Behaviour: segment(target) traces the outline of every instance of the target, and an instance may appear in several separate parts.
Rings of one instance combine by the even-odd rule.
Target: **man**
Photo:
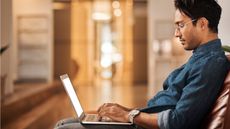
[[[221,48],[221,42],[218,38],[218,26],[221,14],[221,8],[215,0],[175,0],[175,36],[179,39],[185,50],[193,50],[193,54],[190,58],[187,63],[182,66],[171,73],[166,80],[163,85],[164,90],[160,92],[154,97],[150,99],[146,108],[138,110],[129,109],[120,105],[111,103],[107,103],[101,106],[98,111],[99,116],[103,117],[105,116],[117,121],[124,122],[130,122],[134,123],[134,126],[115,126],[107,125],[87,126],[83,126],[78,123],[66,124],[65,128],[71,127],[72,128],[76,127],[78,129],[93,129],[98,128],[99,129],[109,128],[114,129],[118,128],[131,129],[139,128],[164,129],[196,129],[200,128],[202,121],[215,101],[219,92],[229,68],[229,63],[224,53]]]

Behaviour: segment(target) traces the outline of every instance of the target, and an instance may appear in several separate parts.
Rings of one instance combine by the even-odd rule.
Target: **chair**
[[[202,129],[230,129],[230,71],[229,71],[224,82],[224,85],[215,103],[205,120],[203,124]],[[227,57],[230,62],[230,55],[227,56]]]

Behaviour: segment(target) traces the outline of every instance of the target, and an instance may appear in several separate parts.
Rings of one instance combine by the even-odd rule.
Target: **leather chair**
[[[229,71],[226,78],[224,82],[224,85],[220,93],[220,94],[211,110],[208,115],[203,124],[202,129],[230,129],[230,71]],[[230,62],[230,55],[227,56],[227,57]]]

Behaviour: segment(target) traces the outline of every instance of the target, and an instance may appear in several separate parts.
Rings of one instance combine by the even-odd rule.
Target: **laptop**
[[[65,75],[61,75],[60,78],[70,99],[74,109],[77,115],[77,116],[82,124],[104,124],[121,125],[132,125],[131,123],[127,122],[128,123],[118,122],[113,121],[110,119],[105,117],[101,119],[99,119],[98,114],[88,114],[84,113],[83,109],[81,105],[77,95],[71,82],[70,79],[67,74],[63,74]]]

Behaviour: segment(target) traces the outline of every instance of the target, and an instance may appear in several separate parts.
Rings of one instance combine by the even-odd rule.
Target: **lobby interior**
[[[1,128],[6,129],[52,129],[57,121],[70,117],[76,117],[74,110],[62,84],[60,80],[60,75],[68,74],[81,102],[83,108],[86,112],[95,110],[104,103],[109,102],[118,103],[127,107],[134,108],[140,108],[145,106],[148,99],[162,89],[163,82],[169,73],[174,69],[185,63],[191,54],[191,52],[186,52],[178,41],[174,36],[174,11],[173,0],[67,0],[1,0],[1,53],[0,57],[1,69]],[[228,13],[230,10],[227,6],[230,2],[218,0],[223,9],[219,30],[219,35],[224,45],[230,45],[229,31],[230,25],[230,17]]]

